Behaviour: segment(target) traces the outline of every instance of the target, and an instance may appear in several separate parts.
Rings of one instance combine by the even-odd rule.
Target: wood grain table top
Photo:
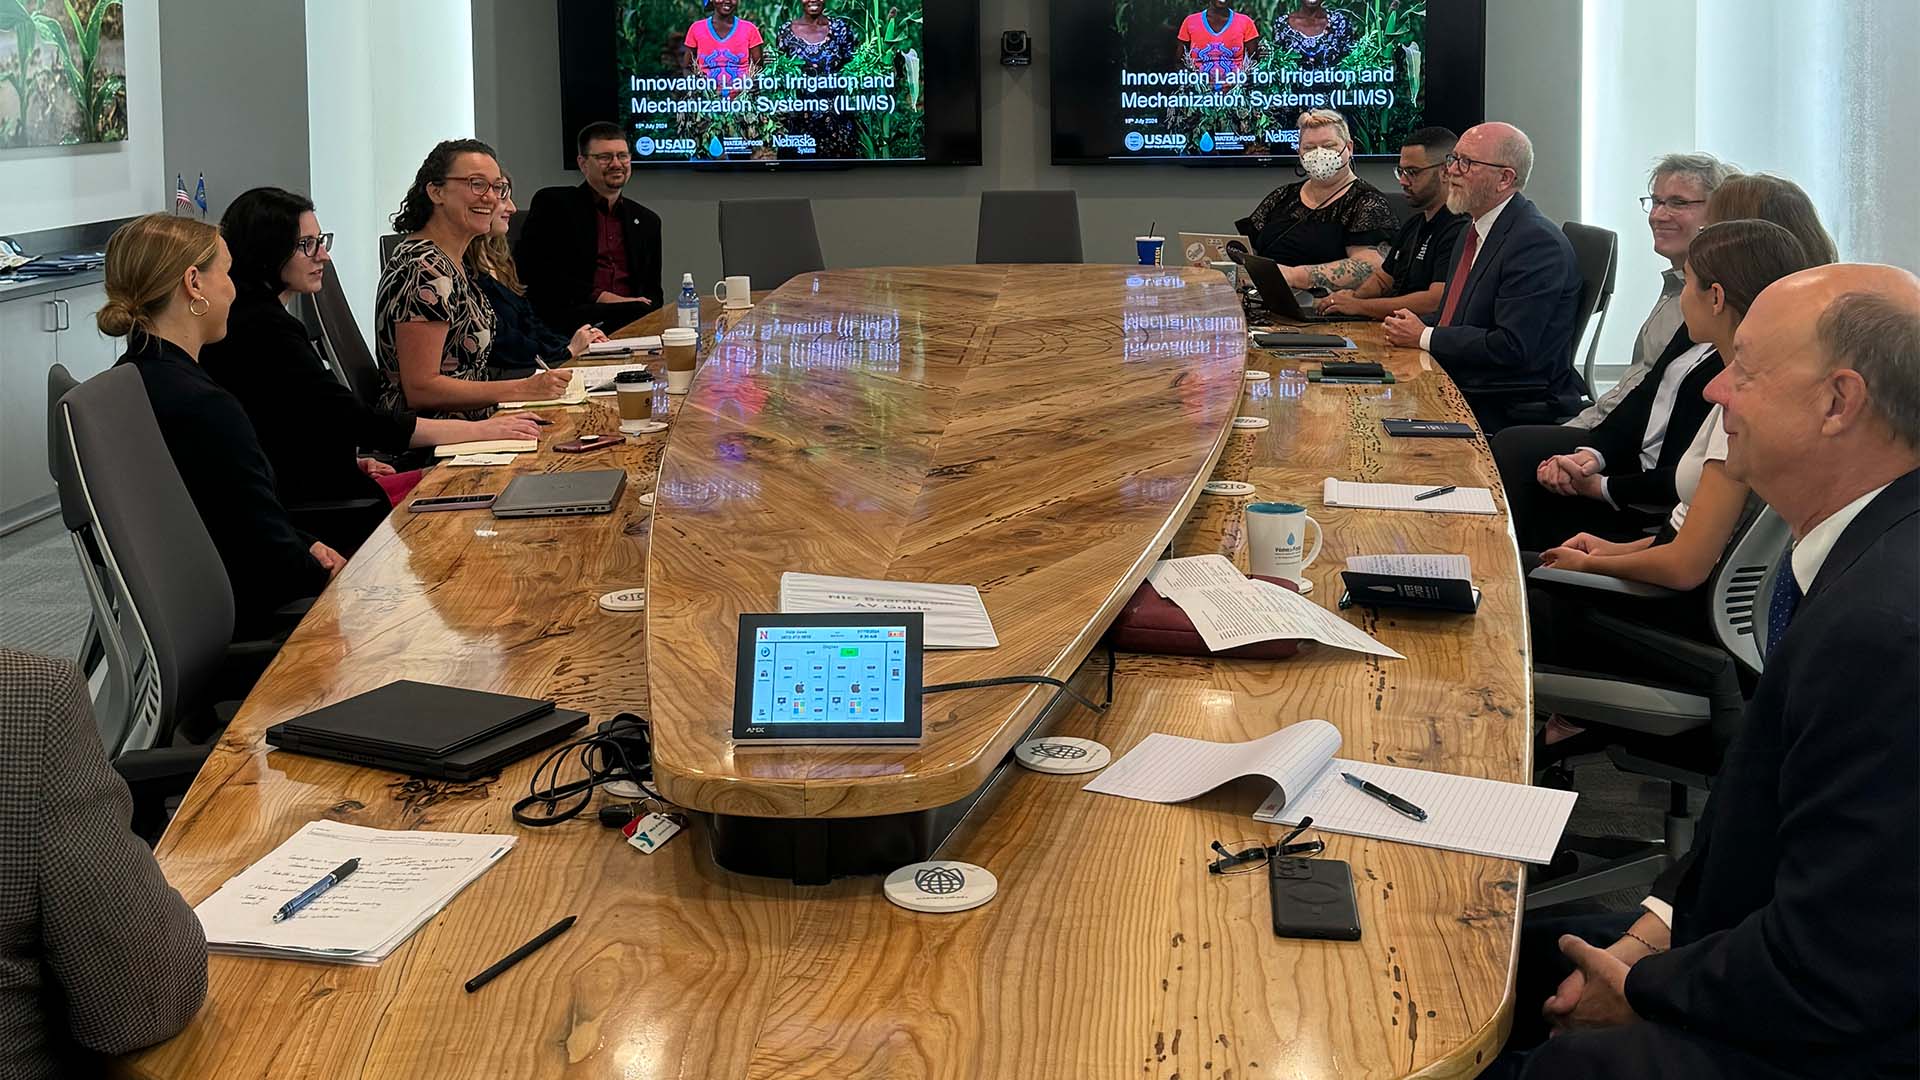
[[[120,1062],[124,1074],[145,1077],[1207,1077],[1473,1076],[1494,1055],[1510,1023],[1514,948],[1525,875],[1514,862],[1332,835],[1327,855],[1351,863],[1362,909],[1360,942],[1277,940],[1270,930],[1265,875],[1209,876],[1207,843],[1274,836],[1249,816],[1267,791],[1244,782],[1174,807],[1085,794],[1082,779],[1007,769],[940,852],[993,869],[1001,884],[994,902],[958,916],[914,914],[888,904],[873,877],[814,887],[729,873],[712,864],[701,822],[649,857],[586,818],[541,831],[515,827],[508,812],[531,778],[531,759],[478,786],[408,783],[393,774],[265,751],[267,725],[400,677],[552,697],[601,718],[647,702],[646,615],[598,610],[600,593],[646,584],[652,516],[636,495],[652,490],[667,445],[720,415],[695,421],[663,395],[674,429],[580,458],[541,453],[505,469],[433,469],[419,495],[498,490],[509,471],[618,466],[630,471],[629,491],[613,517],[497,521],[483,514],[393,515],[317,603],[232,723],[158,849],[169,879],[194,903],[308,821],[323,817],[380,827],[518,833],[520,844],[378,968],[215,956],[208,1004],[182,1036]],[[1483,440],[1388,440],[1381,416],[1472,420],[1456,389],[1419,352],[1382,348],[1376,326],[1342,327],[1400,378],[1394,387],[1309,386],[1297,364],[1255,351],[1246,362],[1274,376],[1249,385],[1236,411],[1269,419],[1269,428],[1231,433],[1213,473],[1304,504],[1327,529],[1326,548],[1308,572],[1320,604],[1333,605],[1343,559],[1362,552],[1468,552],[1484,598],[1477,616],[1355,610],[1346,615],[1409,657],[1387,662],[1318,647],[1282,663],[1120,655],[1111,710],[1067,712],[1053,730],[1101,739],[1119,755],[1153,730],[1222,740],[1250,738],[1303,718],[1323,717],[1342,730],[1344,756],[1521,781],[1528,775],[1530,695],[1522,584],[1493,464]],[[1323,477],[1492,486],[1502,511],[1495,518],[1326,509],[1318,496]],[[1176,530],[1175,553],[1225,552],[1244,568],[1244,500],[1204,496]],[[578,926],[474,996],[459,984],[562,916],[578,913]],[[547,442],[613,427],[611,408],[555,409]],[[1080,667],[1076,684],[1096,694],[1106,666],[1099,653]],[[943,340],[945,318],[918,322],[928,341]],[[1149,340],[1124,334],[1107,339],[1110,352]],[[1160,480],[1160,498],[1178,501],[1178,477]],[[822,338],[822,364],[848,361]],[[999,270],[955,268],[976,281]]]

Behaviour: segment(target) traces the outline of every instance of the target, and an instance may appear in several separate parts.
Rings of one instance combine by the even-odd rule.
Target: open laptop
[[[498,518],[554,516],[610,513],[624,488],[627,474],[622,470],[607,469],[525,474],[515,477],[491,505],[492,515]]]
[[[1228,251],[1228,244],[1236,244],[1243,250],[1251,248],[1247,238],[1238,234],[1221,234],[1181,232],[1177,236],[1181,261],[1186,266],[1205,269],[1212,263],[1232,261]]]
[[[1249,253],[1243,257],[1242,263],[1267,310],[1276,317],[1291,322],[1326,322],[1351,321],[1352,315],[1323,315],[1304,308],[1294,290],[1286,280],[1277,263],[1270,259]]]

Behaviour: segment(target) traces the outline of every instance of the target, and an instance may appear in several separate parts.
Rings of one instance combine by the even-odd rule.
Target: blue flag
[[[208,207],[204,177],[203,173],[199,175],[193,201],[199,212],[201,219],[204,220]]]

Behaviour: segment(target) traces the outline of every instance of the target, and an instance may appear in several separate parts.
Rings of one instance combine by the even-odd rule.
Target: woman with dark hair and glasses
[[[277,494],[304,529],[342,553],[351,554],[385,517],[389,502],[398,502],[418,479],[418,472],[400,474],[360,451],[402,452],[410,448],[483,439],[537,438],[538,428],[529,417],[501,415],[482,421],[429,419],[369,407],[331,374],[300,322],[285,306],[297,294],[319,293],[329,263],[332,234],[322,232],[313,203],[302,195],[276,188],[255,188],[240,195],[227,209],[219,226],[233,257],[232,277],[236,292],[225,338],[202,348],[202,368],[241,402],[273,469]],[[375,498],[380,500],[361,512],[302,514],[302,507]]]
[[[466,269],[468,250],[474,240],[490,233],[499,205],[511,192],[492,147],[471,139],[442,141],[426,157],[391,224],[402,236],[382,274],[376,301],[376,360],[390,379],[380,401],[388,409],[413,411],[423,416],[485,419],[500,402],[552,399],[567,390],[569,375],[545,370],[523,379],[487,381],[495,327],[494,311]]]

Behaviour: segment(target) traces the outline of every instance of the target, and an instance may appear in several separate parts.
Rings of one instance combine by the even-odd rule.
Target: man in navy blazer
[[[1384,321],[1388,344],[1431,352],[1463,392],[1487,436],[1512,423],[1551,423],[1581,410],[1584,389],[1572,366],[1574,327],[1583,281],[1570,241],[1522,193],[1534,162],[1530,139],[1515,126],[1496,122],[1470,127],[1447,157],[1448,209],[1472,219],[1455,244],[1439,312],[1423,317],[1402,308]]]
[[[1659,880],[1639,913],[1558,937],[1557,948],[1574,969],[1542,1005],[1528,974],[1553,947],[1530,925],[1523,938],[1515,1033],[1534,1008],[1560,1033],[1526,1060],[1526,1078],[1648,1077],[1741,1078],[1912,1076],[1920,1066],[1920,648],[1920,278],[1902,268],[1840,264],[1809,269],[1780,280],[1760,294],[1738,332],[1733,355],[1706,395],[1725,408],[1729,474],[1751,486],[1788,523],[1795,542],[1769,596],[1755,607],[1766,616],[1764,669],[1715,782],[1692,849]]]

